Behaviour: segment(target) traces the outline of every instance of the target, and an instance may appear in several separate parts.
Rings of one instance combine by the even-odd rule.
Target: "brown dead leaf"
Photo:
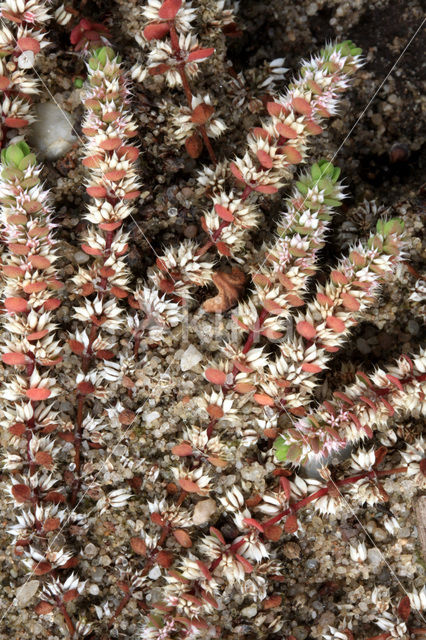
[[[217,272],[211,277],[218,291],[216,296],[205,301],[203,305],[204,310],[210,313],[220,313],[225,311],[236,305],[244,289],[246,278],[244,272],[237,267],[234,267],[231,273]]]

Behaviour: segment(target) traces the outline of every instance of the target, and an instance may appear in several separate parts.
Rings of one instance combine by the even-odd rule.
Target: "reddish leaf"
[[[51,455],[46,451],[38,451],[35,455],[35,459],[36,463],[47,468],[48,468],[52,465],[53,461],[53,459]]]
[[[67,603],[72,601],[75,599],[79,596],[79,593],[77,589],[71,589],[64,594],[62,599],[64,603]]]
[[[158,563],[161,567],[166,568],[170,567],[173,562],[173,555],[169,552],[161,550],[157,555],[156,559]]]
[[[25,432],[26,431],[26,427],[25,423],[20,423],[18,422],[9,427],[9,432],[13,435],[17,436],[18,437],[22,436]]]
[[[117,169],[113,169],[115,170],[110,170],[104,173],[105,178],[114,182],[117,182],[121,180],[125,177],[126,173],[127,172],[123,169],[119,170]]]
[[[256,155],[260,163],[263,167],[267,169],[271,169],[273,166],[273,160],[271,156],[268,153],[263,150],[258,150]]]
[[[38,575],[39,576],[44,575],[48,573],[52,570],[52,566],[50,562],[44,561],[42,561],[34,564],[33,571],[34,575]]]
[[[172,448],[172,453],[181,457],[192,455],[193,451],[191,445],[187,443],[183,442],[183,443],[177,445]]]
[[[40,601],[36,606],[34,610],[37,615],[46,615],[53,611],[54,607],[54,605],[46,601]]]
[[[216,243],[216,247],[218,251],[221,255],[229,256],[231,252],[228,246],[225,242],[220,241]]]
[[[314,326],[310,323],[306,321],[301,321],[297,323],[296,328],[297,332],[306,339],[311,340],[316,336],[316,330]]]
[[[274,102],[268,102],[266,106],[267,106],[267,110],[270,116],[279,116],[284,113],[286,113],[286,109],[282,104]]]
[[[9,297],[4,300],[4,306],[8,311],[18,313],[27,311],[27,300],[23,298],[17,297]]]
[[[27,357],[22,353],[6,353],[2,355],[2,360],[5,364],[10,365],[25,365],[27,362]]]
[[[50,260],[43,256],[39,255],[31,255],[33,256],[29,256],[28,260],[32,265],[33,266],[38,269],[44,269],[49,268],[51,264]]]
[[[306,372],[315,374],[319,373],[323,370],[321,366],[311,363],[305,362],[304,364],[303,362],[301,369]]]
[[[246,558],[245,558],[239,554],[235,554],[235,558],[241,563],[246,573],[250,573],[252,572],[254,568]]]
[[[17,277],[19,278],[23,277],[25,273],[24,270],[19,267],[8,265],[3,265],[2,269],[5,275],[9,277]]]
[[[130,543],[133,551],[138,554],[144,556],[146,555],[146,545],[143,539],[139,537],[133,537],[130,539]]]
[[[275,125],[275,127],[276,131],[283,137],[289,139],[297,138],[298,137],[298,133],[288,125],[280,122]]]
[[[426,476],[426,458],[423,458],[420,462],[419,464],[420,470],[423,476]]]
[[[297,517],[295,514],[291,514],[286,518],[284,526],[284,531],[289,534],[295,533],[298,529],[298,526]]]
[[[235,219],[234,216],[230,210],[219,204],[215,204],[214,208],[217,215],[221,218],[226,221],[231,222]]]
[[[173,531],[173,534],[176,539],[182,547],[187,548],[193,547],[192,546],[192,542],[190,536],[182,529],[177,529]]]
[[[243,174],[242,174],[235,163],[231,163],[230,165],[230,169],[233,174],[239,181],[244,182]]]
[[[244,518],[242,522],[248,526],[256,527],[254,528],[258,529],[262,534],[264,531],[264,529],[262,525],[256,520],[252,518]]]
[[[400,380],[396,377],[390,374],[386,374],[387,379],[396,386],[401,391],[403,391],[403,386]]]
[[[348,282],[348,278],[341,272],[336,270],[332,270],[330,274],[331,280],[336,284],[347,284]]]
[[[261,193],[270,194],[274,194],[278,192],[278,188],[272,185],[263,184],[265,185],[260,185],[256,186],[254,190]]]
[[[351,398],[350,398],[343,392],[339,391],[335,391],[333,394],[334,396],[350,406],[351,406],[354,404]]]
[[[7,127],[14,128],[19,128],[27,126],[29,123],[28,119],[23,118],[15,117],[9,116],[11,117],[7,117],[4,119],[4,123]]]
[[[226,544],[225,540],[222,534],[218,529],[214,527],[210,527],[209,532],[210,530],[210,534],[218,538],[220,542],[224,545]]]
[[[409,616],[410,616],[411,610],[410,600],[408,596],[404,596],[401,600],[397,608],[397,611],[398,615],[404,622],[408,620]]]
[[[78,391],[83,395],[87,395],[91,393],[95,390],[95,387],[91,382],[87,381],[81,381],[77,386]]]
[[[340,318],[333,316],[328,316],[326,319],[326,325],[330,328],[337,333],[341,333],[345,331],[346,327],[344,322]]]
[[[263,406],[274,406],[275,402],[273,398],[264,393],[258,393],[254,394],[253,399],[259,404]]]
[[[31,493],[30,487],[24,484],[16,484],[12,486],[12,494],[16,501],[21,503],[26,501],[30,499]]]
[[[44,531],[52,531],[58,529],[60,525],[60,519],[58,518],[48,518],[44,523],[43,525]]]
[[[58,308],[61,304],[61,300],[57,298],[50,298],[43,303],[43,306],[46,311],[54,310]]]
[[[207,48],[203,49],[199,49],[190,53],[187,58],[188,62],[205,59],[209,57],[214,53],[215,49],[213,48]]]
[[[37,39],[29,37],[22,37],[17,40],[17,44],[21,51],[31,51],[35,54],[40,53],[40,44]]]
[[[31,388],[27,390],[26,390],[25,394],[30,400],[35,401],[41,401],[46,399],[50,396],[51,392],[48,388],[41,387],[39,388]]]
[[[360,303],[359,302],[355,297],[351,295],[346,293],[342,293],[340,297],[342,301],[345,308],[352,311],[358,311],[360,307]]]
[[[285,154],[288,160],[291,164],[297,164],[301,162],[303,158],[302,157],[301,153],[295,148],[289,145],[287,145],[283,147],[283,151]]]
[[[118,137],[113,137],[115,138],[108,138],[99,143],[100,148],[104,149],[109,151],[118,149],[122,144],[122,140]]]
[[[181,7],[182,3],[182,0],[164,0],[164,1],[158,12],[159,18],[162,20],[173,20]]]
[[[196,560],[196,563],[200,569],[204,576],[207,580],[211,580],[212,578],[212,576],[207,566],[202,561],[198,560]]]
[[[105,187],[101,186],[91,186],[86,188],[86,190],[89,196],[96,198],[102,198],[106,197],[107,193],[107,191]]]
[[[201,103],[193,109],[191,117],[192,122],[199,124],[205,124],[214,112],[214,107],[205,103]]]
[[[292,105],[295,110],[299,113],[303,115],[310,115],[312,111],[312,108],[308,101],[303,98],[299,97],[297,97],[292,100]]]
[[[169,26],[167,23],[163,23],[157,24],[154,23],[149,25],[143,30],[143,34],[145,38],[149,41],[155,39],[162,39],[169,31]]]
[[[0,90],[4,90],[7,89],[10,83],[10,79],[5,76],[0,76]]]
[[[213,456],[209,456],[207,459],[210,464],[217,467],[224,468],[228,465],[227,461],[218,457]]]
[[[110,290],[111,293],[116,297],[122,299],[126,298],[128,296],[128,292],[125,290],[121,288],[116,286],[112,286]]]
[[[193,134],[185,140],[185,146],[186,150],[190,157],[195,159],[199,157],[202,152],[203,148],[203,143],[201,138],[197,134]]]
[[[377,467],[384,459],[388,451],[386,447],[382,446],[373,452],[375,453],[375,460],[374,467]]]
[[[277,315],[278,315],[284,311],[283,307],[273,300],[269,299],[265,299],[263,305],[265,310],[272,314]]]
[[[272,541],[275,542],[279,540],[282,534],[282,529],[280,526],[276,525],[268,525],[264,527],[264,534],[267,539]]]
[[[182,489],[187,492],[190,493],[195,493],[202,494],[202,492],[197,484],[188,478],[184,477],[185,478],[179,478],[179,483]]]
[[[25,293],[29,294],[33,293],[37,293],[41,291],[43,291],[47,288],[47,284],[44,282],[32,282],[34,283],[29,283],[23,286],[23,289]]]
[[[164,63],[162,63],[158,65],[149,69],[149,74],[153,76],[156,75],[160,75],[166,73],[170,68],[170,66]]]
[[[226,376],[225,372],[218,370],[220,369],[208,368],[205,372],[205,376],[207,380],[214,384],[218,384],[222,386],[225,385],[226,381]]]
[[[65,496],[61,493],[57,491],[50,491],[45,495],[44,500],[56,504],[63,503],[67,500],[65,500]]]
[[[84,344],[76,340],[71,339],[67,341],[69,342],[68,343],[72,352],[78,355],[82,355],[84,351]]]

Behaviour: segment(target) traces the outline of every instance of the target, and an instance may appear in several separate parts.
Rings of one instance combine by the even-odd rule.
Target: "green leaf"
[[[276,456],[278,460],[283,461],[286,459],[288,450],[289,450],[290,445],[285,444],[285,439],[281,436],[280,436],[275,440],[274,445],[275,450],[276,448]]]
[[[311,172],[312,178],[316,181],[320,179],[322,174],[321,168],[320,168],[319,164],[315,163],[311,168]]]
[[[302,182],[301,181],[297,181],[299,182],[296,182],[297,189],[304,195],[306,195],[308,192],[308,186]]]
[[[20,148],[18,144],[7,146],[6,151],[6,156],[7,164],[12,166],[19,167],[19,163],[25,157],[23,152]]]

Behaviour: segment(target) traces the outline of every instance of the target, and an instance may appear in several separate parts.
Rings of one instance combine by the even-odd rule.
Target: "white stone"
[[[161,575],[161,570],[159,566],[157,564],[148,574],[148,575],[151,580],[155,580],[158,579]]]
[[[90,256],[79,249],[74,255],[74,259],[77,264],[83,264],[89,261],[90,260]]]
[[[21,69],[28,69],[33,67],[34,65],[35,59],[35,55],[33,51],[29,50],[22,52],[17,61],[18,63],[18,67]]]
[[[77,140],[73,133],[73,119],[70,113],[65,112],[56,104],[52,102],[48,102],[35,105],[37,120],[32,126],[30,140],[36,151],[39,158],[53,160],[62,156],[66,153]]]
[[[28,605],[31,600],[37,592],[39,588],[40,582],[37,580],[30,580],[18,588],[16,592],[16,596],[19,606],[24,607]]]
[[[161,415],[158,411],[153,411],[143,415],[145,421],[148,425],[155,421],[162,416]]]
[[[377,567],[381,563],[383,559],[383,555],[381,553],[377,548],[373,547],[373,548],[368,549],[368,555],[367,553],[369,564],[370,564]]]
[[[181,369],[184,372],[195,368],[202,359],[203,355],[199,352],[195,346],[190,344],[181,357],[180,363]]]
[[[241,612],[242,615],[247,618],[251,618],[255,617],[257,613],[257,609],[255,605],[251,605],[249,606],[244,608]]]
[[[208,522],[211,516],[216,510],[216,502],[212,499],[205,499],[207,500],[202,500],[195,505],[194,511],[192,519],[194,525],[200,525],[206,522]]]

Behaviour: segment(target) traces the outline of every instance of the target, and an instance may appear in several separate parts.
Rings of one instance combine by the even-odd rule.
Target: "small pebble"
[[[408,323],[407,328],[408,332],[413,335],[417,335],[419,331],[419,325],[416,320],[410,319]]]
[[[90,256],[82,251],[81,252],[80,250],[75,253],[73,257],[76,263],[79,264],[84,264],[90,260]]]
[[[301,550],[300,545],[295,542],[289,541],[284,544],[282,548],[284,556],[288,558],[289,559],[294,559],[299,558],[301,554]]]
[[[195,346],[190,344],[183,354],[180,361],[181,370],[184,372],[195,368],[198,364],[203,358],[203,355],[199,352]]]
[[[88,589],[88,592],[92,595],[99,595],[100,591],[98,585],[94,584],[91,584]]]
[[[31,142],[37,150],[39,158],[54,160],[64,155],[76,141],[73,131],[73,126],[72,115],[63,111],[59,106],[52,102],[45,102],[34,106],[36,113],[36,122],[32,125],[31,138]]]
[[[90,559],[94,558],[98,553],[98,549],[97,548],[94,544],[90,543],[86,545],[84,549],[84,556]]]
[[[211,516],[216,510],[216,502],[212,499],[208,499],[198,502],[195,506],[192,520],[194,525],[200,525],[206,522],[208,522]]]
[[[153,411],[143,416],[144,420],[148,425],[156,421],[162,415],[157,411]]]
[[[19,607],[26,607],[30,602],[37,592],[39,588],[40,582],[37,580],[30,580],[18,588],[16,592],[16,596],[18,603]]]
[[[255,617],[257,613],[257,609],[255,605],[251,605],[249,606],[244,608],[241,612],[242,615],[247,618],[251,618]]]

